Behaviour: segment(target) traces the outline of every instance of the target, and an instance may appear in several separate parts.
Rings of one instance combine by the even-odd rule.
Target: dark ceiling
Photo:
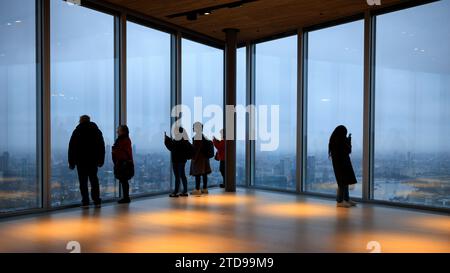
[[[236,2],[236,0],[104,0],[119,6],[198,32],[223,41],[225,37],[222,29],[227,28],[236,28],[240,30],[239,37],[239,42],[254,40],[292,30],[321,23],[327,22],[358,14],[370,9],[389,6],[406,1],[396,0],[381,0],[381,6],[369,6],[366,0],[260,0],[248,3],[240,7],[219,9],[209,15],[200,16],[197,20],[191,21],[184,16],[173,18],[167,17],[171,15],[206,8],[218,5]]]

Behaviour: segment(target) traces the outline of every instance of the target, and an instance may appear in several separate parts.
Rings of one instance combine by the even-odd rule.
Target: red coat
[[[224,161],[225,159],[225,141],[223,140],[218,140],[214,138],[213,141],[215,148],[216,146],[217,151],[217,155],[216,159],[220,161]]]
[[[112,148],[112,159],[114,163],[115,164],[116,164],[121,161],[133,161],[132,149],[132,145],[131,141],[129,137],[121,137],[123,138],[118,138]]]

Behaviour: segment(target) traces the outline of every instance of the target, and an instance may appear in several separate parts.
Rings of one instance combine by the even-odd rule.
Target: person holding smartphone
[[[351,162],[350,155],[352,150],[351,139],[351,133],[347,138],[347,130],[345,126],[341,125],[336,127],[330,138],[328,152],[331,159],[338,187],[337,192],[337,207],[343,207],[348,208],[356,205],[356,203],[349,199],[349,186],[358,183]]]
[[[185,172],[185,167],[187,160],[191,158],[191,153],[192,147],[190,143],[186,132],[183,127],[178,127],[174,130],[175,136],[174,138],[167,136],[166,132],[164,132],[164,143],[166,147],[171,153],[172,167],[175,178],[175,190],[168,196],[175,198],[180,196],[183,197],[188,197],[187,178]],[[180,194],[180,181],[183,185],[183,190]]]

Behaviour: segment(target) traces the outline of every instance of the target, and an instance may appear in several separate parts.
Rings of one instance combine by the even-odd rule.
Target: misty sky
[[[376,151],[385,152],[450,152],[450,30],[450,1],[446,0],[377,17],[375,97],[375,139]],[[112,16],[77,6],[69,6],[61,0],[51,0],[52,13],[51,40],[52,146],[65,150],[68,140],[80,114],[90,114],[104,132],[107,143],[111,144],[114,137],[114,21]],[[309,33],[308,72],[308,137],[309,151],[323,154],[329,135],[337,124],[345,124],[353,134],[355,148],[360,150],[362,141],[363,57],[363,22],[359,21]],[[1,0],[0,5],[0,36],[9,38],[0,39],[0,126],[0,151],[35,153],[36,131],[35,13],[33,0]],[[142,146],[136,149],[149,150],[162,148],[160,138],[162,132],[169,129],[170,81],[170,35],[129,23],[128,46],[128,87],[129,91],[128,110],[131,133]],[[256,45],[256,103],[261,104],[280,104],[281,130],[280,151],[295,151],[296,95],[296,59],[297,37],[289,37]],[[195,94],[203,97],[205,103],[223,104],[223,51],[183,39],[183,102],[190,105]],[[244,100],[245,82],[245,50],[238,51],[238,102]]]
[[[128,94],[127,105],[128,112],[127,117],[127,123],[132,133],[132,139],[138,152],[161,151],[165,149],[162,139],[164,130],[169,132],[170,126],[170,87],[170,50],[171,38],[169,34],[155,30],[133,23],[127,23],[127,92]]]

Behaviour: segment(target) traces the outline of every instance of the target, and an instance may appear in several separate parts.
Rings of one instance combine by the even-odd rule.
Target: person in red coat
[[[112,148],[112,158],[114,165],[114,172],[116,179],[118,179],[121,185],[123,194],[123,198],[117,202],[121,204],[126,203],[130,203],[129,190],[129,181],[134,175],[134,167],[132,151],[132,144],[129,135],[129,128],[125,125],[120,125],[117,130],[118,137],[115,142]]]
[[[219,140],[214,137],[213,140],[214,146],[216,147],[217,151],[216,156],[215,154],[215,159],[219,161],[219,169],[224,181],[225,181],[225,144],[224,131],[223,128],[220,132],[221,136],[221,140]],[[225,187],[224,182],[221,185],[220,183],[220,187],[223,188]]]

